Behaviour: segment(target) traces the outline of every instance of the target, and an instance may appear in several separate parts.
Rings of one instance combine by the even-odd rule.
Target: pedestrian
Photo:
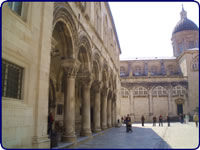
[[[180,117],[180,123],[183,123],[184,119],[184,117],[182,113],[181,112],[179,119]]]
[[[156,126],[156,116],[154,116],[153,119],[153,126]]]
[[[188,124],[189,120],[189,115],[187,113],[185,116],[185,123]]]
[[[144,123],[145,119],[143,115],[142,116],[141,118],[142,126],[144,126]]]
[[[48,116],[48,133],[50,136],[52,132],[52,128],[54,120],[52,113],[50,112]]]
[[[170,118],[168,114],[167,117],[168,126],[170,126]]]
[[[127,132],[131,131],[132,132],[131,117],[130,119],[129,113],[126,118],[126,132]]]
[[[160,125],[163,126],[163,119],[161,114],[159,117],[159,127]]]
[[[195,121],[196,127],[198,127],[198,124],[199,118],[197,113],[196,112],[193,116],[193,120]]]
[[[124,118],[122,116],[121,118],[121,122],[123,125],[124,121]]]

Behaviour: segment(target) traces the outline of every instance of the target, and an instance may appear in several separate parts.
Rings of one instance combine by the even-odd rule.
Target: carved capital
[[[92,88],[93,88],[95,92],[100,92],[101,87],[102,85],[100,81],[96,80],[93,82],[93,84]]]
[[[63,60],[62,64],[61,64],[65,74],[67,77],[76,77],[80,64],[81,63],[77,60],[73,59],[66,59],[64,60]]]
[[[110,88],[104,87],[102,89],[102,96],[105,97],[108,95],[109,89]]]
[[[84,85],[82,86],[89,87],[90,87],[93,81],[93,78],[90,72],[88,71],[85,72],[78,75],[78,78],[81,83],[82,84]]]

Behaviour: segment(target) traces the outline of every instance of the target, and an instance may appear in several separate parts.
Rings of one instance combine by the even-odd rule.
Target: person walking
[[[193,120],[195,121],[196,127],[198,127],[198,124],[199,118],[197,113],[196,112],[193,116]]]
[[[144,126],[144,123],[145,119],[143,115],[142,116],[141,118],[142,126]]]
[[[185,116],[185,123],[188,124],[189,120],[189,115],[187,113]]]
[[[156,116],[154,116],[153,119],[153,126],[156,126]]]
[[[127,132],[131,131],[132,133],[131,121],[131,117],[130,119],[129,113],[126,118],[126,132]]]
[[[52,133],[52,128],[54,120],[52,113],[50,111],[48,118],[48,134],[51,135]]]
[[[170,118],[168,114],[167,116],[168,128],[170,125]]]
[[[161,114],[159,117],[159,126],[163,126],[163,119]]]

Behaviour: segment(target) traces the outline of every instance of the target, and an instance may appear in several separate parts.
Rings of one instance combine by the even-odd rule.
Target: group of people
[[[161,114],[158,119],[159,119],[159,126],[163,126],[163,117]],[[153,118],[153,126],[156,126],[157,119],[155,115]],[[144,126],[144,123],[145,119],[143,115],[142,116],[141,118],[142,126]],[[170,126],[170,118],[168,115],[167,118],[168,126]]]

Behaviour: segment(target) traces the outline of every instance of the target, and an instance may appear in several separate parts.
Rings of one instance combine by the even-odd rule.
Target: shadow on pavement
[[[76,147],[75,149],[80,148],[82,149],[87,148],[87,149],[94,148],[117,148],[122,149],[127,148],[136,149],[140,148],[147,149],[170,149],[171,147],[156,133],[150,128],[134,127],[132,127],[133,132],[131,133],[132,132],[127,133],[126,131],[126,127],[124,126],[119,127],[121,128],[113,128],[103,134],[98,136],[91,140]]]

